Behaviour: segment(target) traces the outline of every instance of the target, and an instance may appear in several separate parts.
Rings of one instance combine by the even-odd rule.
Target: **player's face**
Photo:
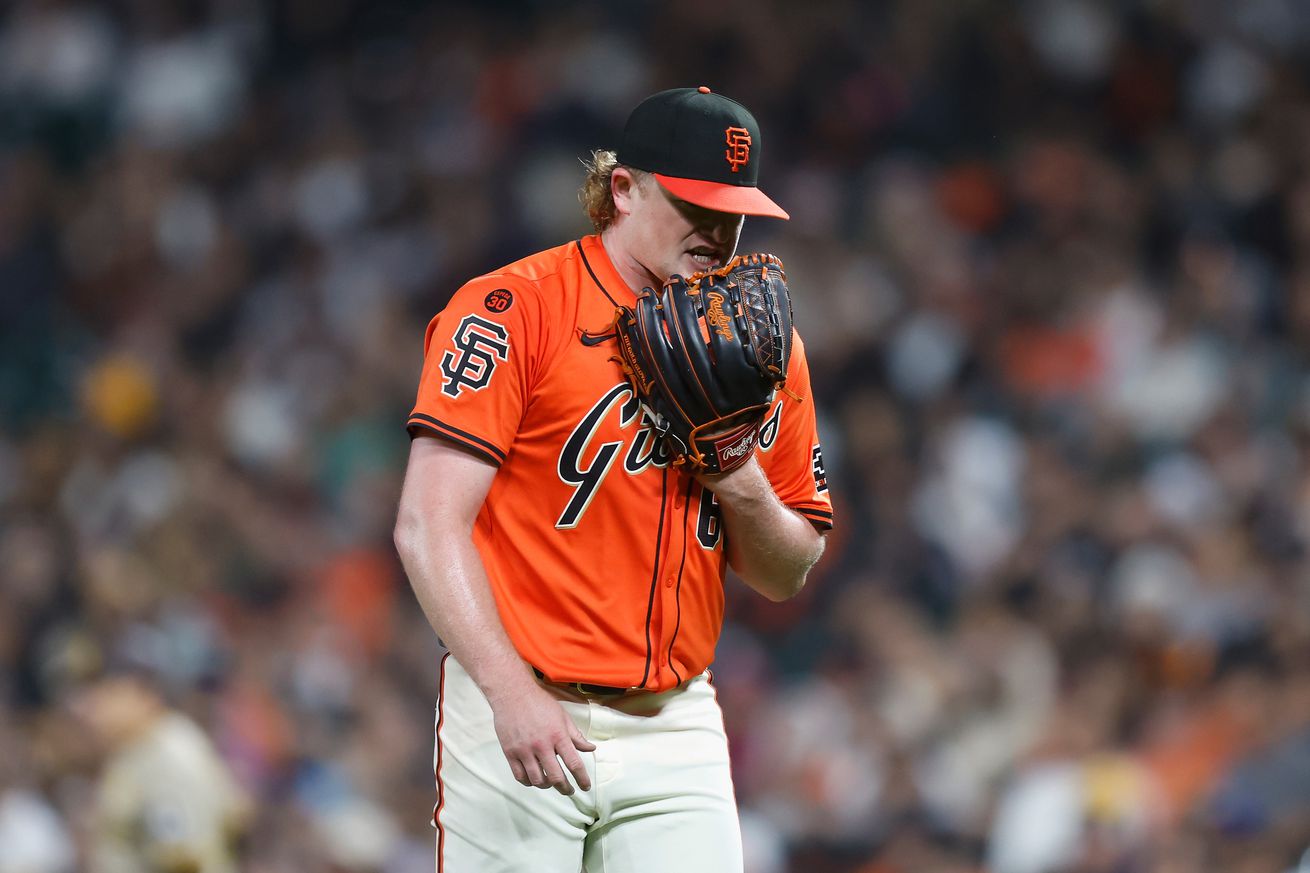
[[[629,248],[633,257],[658,285],[674,274],[687,275],[716,268],[730,260],[735,253],[744,221],[744,215],[710,210],[673,197],[653,177],[646,177],[632,192],[630,213],[626,216],[629,226]]]

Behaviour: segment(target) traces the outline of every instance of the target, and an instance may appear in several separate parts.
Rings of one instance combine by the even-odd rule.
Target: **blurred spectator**
[[[75,868],[76,856],[72,833],[56,809],[43,794],[27,758],[28,738],[15,729],[0,726],[0,873],[71,873]]]
[[[145,870],[173,873],[227,873],[238,869],[236,845],[253,811],[250,800],[238,785],[203,730],[188,717],[167,707],[148,679],[134,673],[115,671],[72,693],[71,708],[87,726],[91,741],[104,745],[105,761],[91,814],[88,869],[102,873],[128,873]]]

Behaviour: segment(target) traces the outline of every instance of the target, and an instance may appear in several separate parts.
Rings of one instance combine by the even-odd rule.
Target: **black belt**
[[[589,695],[606,696],[620,696],[625,695],[634,689],[622,687],[607,686],[595,684],[578,682],[557,682],[548,679],[542,671],[534,666],[533,671],[538,679],[553,685]]]

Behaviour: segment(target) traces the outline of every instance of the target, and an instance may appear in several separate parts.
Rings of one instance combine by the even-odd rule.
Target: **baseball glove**
[[[673,276],[658,290],[644,288],[633,307],[619,307],[614,318],[620,362],[632,388],[665,441],[673,464],[684,464],[694,472],[721,473],[737,468],[753,454],[760,428],[778,389],[784,390],[792,343],[792,309],[781,260],[766,253],[738,256],[719,269],[686,277]]]

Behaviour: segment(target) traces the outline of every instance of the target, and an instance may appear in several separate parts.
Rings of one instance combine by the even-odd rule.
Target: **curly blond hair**
[[[597,232],[602,232],[613,224],[617,216],[611,189],[613,171],[619,165],[615,152],[610,150],[593,150],[591,159],[582,161],[587,173],[578,193],[579,200]],[[628,168],[640,186],[644,186],[649,173],[632,168]]]

